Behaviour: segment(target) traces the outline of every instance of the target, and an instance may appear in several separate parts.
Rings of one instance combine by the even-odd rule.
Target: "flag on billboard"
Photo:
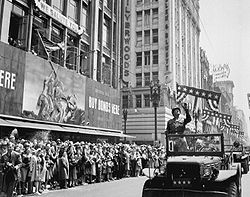
[[[247,96],[249,108],[250,110],[250,93],[248,93]]]
[[[55,51],[62,49],[64,49],[64,47],[65,47],[63,43],[56,43],[52,41],[47,38],[37,30],[38,35],[42,43],[42,44],[44,47],[47,54],[47,56],[50,52]]]
[[[197,107],[197,99],[200,98],[206,99],[210,109],[214,111],[218,111],[219,109],[219,102],[221,95],[222,94],[217,92],[201,89],[196,88],[177,84],[177,103],[179,103],[183,101],[186,97],[187,95],[191,95],[195,97],[193,109],[196,109]]]

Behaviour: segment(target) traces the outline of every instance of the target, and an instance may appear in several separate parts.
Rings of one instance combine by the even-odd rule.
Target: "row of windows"
[[[145,5],[149,5],[152,1],[152,3],[156,3],[159,1],[157,0],[137,0],[137,4],[138,6],[144,4]]]
[[[152,33],[149,31],[151,30],[140,31],[136,32],[136,45],[137,47],[141,47],[142,45],[142,38],[144,37],[144,45],[150,45],[151,43],[153,44],[157,44],[158,42],[158,29],[152,29]],[[150,41],[150,33],[152,34],[152,41]],[[144,35],[143,34],[144,32]]]
[[[144,64],[145,66],[149,66],[151,63],[151,58],[150,51],[146,51],[142,52],[137,52],[136,55],[136,65],[137,67],[141,67],[143,63],[142,60],[143,60],[143,56],[142,56],[144,53]],[[152,61],[153,65],[159,64],[158,63],[158,59],[159,57],[158,50],[153,50],[152,53]]]
[[[157,25],[159,20],[158,12],[158,8],[153,8],[155,9],[150,9],[142,11],[137,11],[137,16],[136,25],[138,26],[142,26],[142,25],[143,13],[144,15],[144,26],[149,26],[151,21],[152,21],[152,25]],[[151,17],[152,14],[152,19]]]
[[[150,86],[151,81],[150,78],[150,74],[149,72],[145,72],[144,75],[145,76],[142,76],[142,73],[136,73],[136,87],[142,87],[143,78],[141,78],[144,77],[144,86]],[[152,81],[158,81],[158,72],[152,72]]]
[[[142,94],[139,94],[135,95],[135,106],[130,106],[129,103],[129,102],[133,102],[132,101],[128,99],[131,98],[127,95],[123,95],[123,99],[122,104],[123,102],[123,108],[129,108],[129,107],[135,108],[150,107],[150,94],[146,94],[140,95]]]

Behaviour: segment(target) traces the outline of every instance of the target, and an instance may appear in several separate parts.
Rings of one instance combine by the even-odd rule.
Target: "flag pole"
[[[56,76],[56,72],[51,60],[48,52],[45,46],[39,31],[37,28],[37,32],[41,42],[44,48],[46,54],[48,58],[49,64],[50,62],[51,67],[55,74]]]

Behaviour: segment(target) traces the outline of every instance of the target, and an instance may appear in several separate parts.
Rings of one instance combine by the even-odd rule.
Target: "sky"
[[[211,65],[225,64],[229,64],[230,70],[230,74],[228,79],[233,81],[235,86],[233,90],[234,98],[234,104],[238,109],[242,109],[244,112],[248,126],[248,134],[250,137],[250,124],[249,122],[250,110],[248,106],[247,93],[250,93],[250,10],[250,0],[200,0],[200,27],[201,31],[200,36],[200,47],[205,50],[208,60]]]

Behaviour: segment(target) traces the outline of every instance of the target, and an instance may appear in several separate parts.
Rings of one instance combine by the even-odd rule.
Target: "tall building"
[[[172,116],[170,109],[176,105],[176,83],[201,88],[201,76],[199,46],[200,29],[199,24],[199,1],[195,0],[167,0],[163,1],[153,0],[123,0],[124,8],[123,44],[122,59],[122,75],[123,79],[122,98],[123,108],[128,110],[126,125],[124,125],[127,133],[136,136],[136,142],[147,142],[152,143],[156,138],[163,143],[165,138],[164,133],[167,122]],[[154,110],[150,101],[150,84],[159,80],[161,87],[160,102],[157,114],[157,134],[155,138],[154,128],[155,124]]]
[[[25,126],[31,129],[41,129],[57,131],[65,131],[65,136],[72,137],[72,132],[84,134],[90,138],[94,136],[101,138],[122,137],[120,105],[120,88],[119,84],[120,66],[121,6],[122,0],[18,0],[12,1],[0,1],[0,56],[1,66],[0,101],[1,135],[5,135],[4,131],[16,127],[25,130]]]

